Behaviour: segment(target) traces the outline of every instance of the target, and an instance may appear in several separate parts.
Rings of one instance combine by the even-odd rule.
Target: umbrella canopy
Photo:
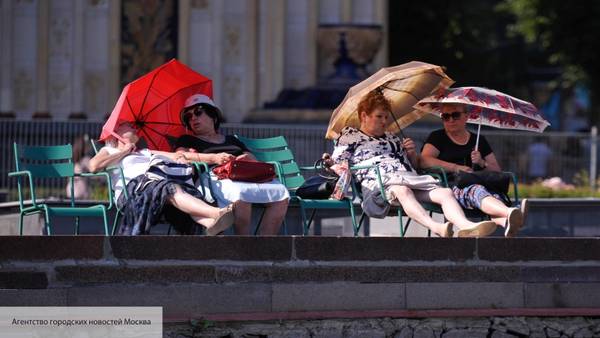
[[[532,104],[495,90],[479,87],[459,87],[448,89],[438,94],[432,95],[419,101],[414,107],[425,112],[435,114],[439,116],[441,113],[441,106],[445,104],[465,104],[469,116],[468,123],[475,123],[500,128],[532,131],[541,133],[550,123],[544,119],[536,107]]]
[[[139,137],[145,140],[148,148],[165,151],[171,151],[173,142],[180,136],[187,132],[185,127],[181,123],[179,115],[186,99],[191,95],[200,93],[212,97],[212,81],[181,63],[173,59],[125,86],[109,118],[102,129],[100,140],[104,140],[111,136],[119,137],[113,132],[119,125],[127,121],[136,127]]]
[[[334,110],[327,129],[326,138],[331,139],[337,138],[342,129],[347,126],[358,128],[360,124],[357,107],[362,98],[371,91],[378,89],[390,100],[394,117],[390,121],[386,130],[392,132],[398,132],[427,113],[413,108],[418,101],[436,91],[448,88],[454,81],[445,74],[442,67],[422,62],[413,61],[408,63],[392,67],[383,68],[356,85],[350,88],[342,103]]]

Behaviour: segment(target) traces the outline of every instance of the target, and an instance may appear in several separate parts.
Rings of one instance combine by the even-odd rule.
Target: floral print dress
[[[337,164],[347,159],[351,166],[378,165],[382,178],[382,182],[386,188],[392,185],[404,185],[417,190],[431,190],[439,187],[437,180],[429,175],[419,175],[410,162],[402,146],[402,138],[387,132],[381,137],[372,137],[353,127],[346,127],[342,130],[332,157]],[[372,190],[378,187],[376,168],[358,170],[354,175],[364,188]]]

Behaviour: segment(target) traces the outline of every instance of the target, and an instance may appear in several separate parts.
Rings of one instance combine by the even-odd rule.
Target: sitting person
[[[330,167],[338,173],[341,161],[348,160],[351,166],[377,165],[380,170],[387,200],[396,205],[400,205],[408,216],[442,237],[453,237],[453,224],[459,228],[458,237],[475,237],[486,236],[495,230],[495,224],[490,221],[475,223],[468,220],[449,189],[440,187],[436,179],[428,175],[418,175],[414,169],[418,162],[418,154],[413,141],[409,138],[401,139],[397,136],[385,131],[390,117],[391,104],[379,91],[372,91],[363,98],[358,106],[360,129],[346,127],[342,130],[331,158],[336,164]],[[380,190],[375,167],[358,170],[355,176],[360,183],[363,193],[363,209],[371,217],[385,217],[388,210],[377,210],[381,204],[375,202]],[[440,204],[449,222],[441,223],[432,219],[419,202],[434,202]]]
[[[114,165],[119,165],[123,170],[125,187],[119,173],[113,170],[112,180],[113,188],[117,205],[124,214],[122,225],[118,234],[131,235],[147,234],[152,226],[157,224],[164,209],[170,205],[182,212],[188,215],[195,222],[204,226],[208,235],[217,235],[232,225],[234,218],[234,205],[219,209],[211,206],[204,202],[200,193],[194,186],[182,181],[169,178],[162,178],[148,174],[151,160],[157,155],[161,156],[166,161],[184,163],[184,155],[145,149],[139,151],[135,150],[135,144],[138,140],[135,129],[129,123],[123,123],[114,131],[118,137],[111,137],[106,140],[106,144],[89,162],[89,168],[92,173]],[[124,197],[123,189],[127,189],[129,195],[128,199]],[[176,227],[182,224],[172,223]]]
[[[182,123],[195,135],[185,135],[179,138],[176,145],[177,151],[184,151],[188,160],[204,162],[211,165],[221,165],[233,159],[256,160],[249,150],[238,139],[231,135],[225,136],[219,132],[219,127],[223,119],[220,111],[211,99],[201,94],[195,94],[188,98],[181,113]],[[264,183],[255,183],[234,181],[227,179],[219,180],[212,175],[212,192],[219,206],[223,207],[237,201],[234,226],[236,234],[245,235],[250,234],[252,202],[266,204],[266,210],[260,228],[260,235],[274,235],[278,233],[287,211],[289,196],[287,188],[276,180]]]
[[[527,207],[527,199],[522,200],[521,209],[507,207],[498,194],[489,191],[483,186],[478,184],[470,185],[461,189],[452,184],[457,173],[461,171],[470,172],[477,170],[502,171],[494,154],[485,137],[480,136],[478,150],[474,150],[477,136],[466,129],[466,124],[468,117],[465,106],[461,104],[442,104],[441,109],[444,129],[436,130],[429,135],[422,149],[421,164],[423,168],[438,166],[443,168],[450,173],[449,178],[454,196],[464,209],[478,209],[490,216],[495,223],[505,228],[505,237],[513,237],[524,223],[524,213]]]

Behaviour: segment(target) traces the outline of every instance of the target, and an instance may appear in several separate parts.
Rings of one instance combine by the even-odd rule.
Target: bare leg
[[[239,200],[237,202],[235,216],[234,227],[236,235],[250,235],[251,222],[252,204]]]
[[[494,231],[496,227],[494,222],[490,221],[486,221],[475,223],[468,220],[459,204],[456,200],[450,188],[437,188],[429,191],[416,191],[416,193],[418,200],[428,202],[434,202],[441,205],[445,217],[458,227],[460,230],[469,229],[465,234],[476,236],[484,236],[488,235]],[[463,237],[460,231],[458,232],[459,237]]]
[[[481,202],[481,209],[485,214],[490,215],[492,219],[496,224],[504,227],[505,225],[506,218],[509,212],[509,209],[504,203],[492,196],[486,196]]]
[[[194,221],[208,228],[211,228],[216,225],[222,228],[223,224],[217,224],[216,220],[220,219],[223,214],[227,213],[227,208],[220,209],[209,205],[205,202],[185,192],[178,187],[175,193],[169,197],[168,202],[180,210],[190,215]]]
[[[289,203],[289,199],[285,199],[285,200],[269,203],[266,208],[265,213],[260,226],[260,235],[277,235],[287,212],[287,208]]]
[[[413,191],[413,190],[405,186],[396,185],[389,188],[394,198],[398,200],[404,211],[409,217],[443,237],[447,237],[447,225],[433,220],[417,200]]]
[[[416,191],[417,197],[420,201],[433,202],[441,205],[445,217],[455,225],[460,228],[469,228],[477,225],[467,219],[462,209],[456,200],[450,188],[437,188],[429,191]]]

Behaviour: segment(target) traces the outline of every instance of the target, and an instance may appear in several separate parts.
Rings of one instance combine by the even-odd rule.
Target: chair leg
[[[400,209],[399,208],[397,212],[399,220],[400,233],[401,237],[404,237],[405,235],[403,224],[402,217],[402,210]]]
[[[19,224],[19,233],[21,237],[23,234],[23,220],[24,216],[23,212],[20,213]]]
[[[266,207],[265,207],[262,212],[260,217],[255,227],[254,232],[254,236],[258,235],[258,233],[260,229],[261,224],[265,213],[266,213]]]
[[[306,211],[303,205],[301,203],[300,206],[300,211],[302,219],[303,229],[303,236],[304,236],[308,235],[308,231],[310,224],[311,223],[307,223],[306,215]]]
[[[107,211],[105,210],[103,210],[103,216],[104,228],[104,232],[105,236],[107,236],[109,235],[108,228],[108,222]]]
[[[79,227],[79,223],[80,217],[75,217],[75,235],[79,235],[80,231]]]
[[[45,220],[45,224],[47,232],[47,235],[51,235],[51,224],[50,219],[49,212],[47,208],[47,207],[44,208]]]
[[[349,203],[349,207],[352,220],[352,223],[354,231],[354,236],[357,237],[358,235],[359,227],[356,222],[355,216],[355,212],[351,200]]]
[[[358,225],[357,223],[357,228],[355,230],[355,236],[357,236],[357,232],[358,234],[360,230],[364,221],[366,215],[363,211],[359,220]]]
[[[120,210],[116,210],[115,217],[115,219],[113,223],[113,226],[111,235],[114,236],[116,234],[119,221],[121,215]]]

